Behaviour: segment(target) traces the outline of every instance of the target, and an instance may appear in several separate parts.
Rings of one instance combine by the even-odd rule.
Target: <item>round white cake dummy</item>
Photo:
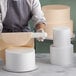
[[[67,27],[57,27],[53,29],[53,45],[57,47],[59,47],[62,46],[60,47],[64,46],[68,46],[71,42],[71,32],[69,28]]]
[[[6,59],[6,60],[4,68],[5,70],[13,72],[24,72],[31,71],[37,69],[37,67],[35,61],[35,52],[34,48],[30,48],[18,47],[11,47],[13,48],[9,48],[5,50],[6,57],[5,55]]]
[[[54,64],[64,66],[73,66],[73,45],[71,43],[71,33],[69,28],[65,27],[55,27],[53,30],[53,44],[54,45],[50,46],[50,60],[52,64]]]
[[[50,60],[51,64],[53,64],[63,66],[73,66],[73,45],[71,43],[70,45],[63,47],[56,47],[52,45],[51,47],[50,45]]]

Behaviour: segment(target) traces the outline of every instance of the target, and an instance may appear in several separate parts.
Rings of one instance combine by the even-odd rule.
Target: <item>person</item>
[[[33,21],[35,30],[38,32],[44,32],[44,30],[46,26],[46,20],[43,13],[41,9],[41,5],[39,1],[40,0],[0,0],[0,9],[1,13],[0,14],[1,15],[0,18],[1,25],[0,23],[1,26],[0,27],[2,28],[2,32],[31,32],[31,30],[28,24],[29,20],[31,19]],[[39,41],[43,41],[44,38],[39,38]]]

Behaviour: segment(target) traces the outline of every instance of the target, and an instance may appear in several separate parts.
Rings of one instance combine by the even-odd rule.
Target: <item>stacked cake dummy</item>
[[[37,67],[35,61],[35,49],[33,48],[29,48],[25,47],[27,48],[23,47],[25,48],[21,47],[11,47],[13,48],[9,48],[5,50],[6,59],[6,63],[5,64],[4,69],[11,72],[25,72],[35,70]]]
[[[53,45],[50,46],[50,60],[52,64],[54,64],[64,66],[72,66],[73,64],[73,58],[72,60],[73,52],[73,45],[71,43],[71,36],[70,29],[66,27],[57,27],[53,29]]]
[[[36,67],[35,58],[35,54],[34,43],[34,39],[29,37],[32,35],[29,33],[25,33],[25,35],[23,36],[22,37],[23,33],[2,33],[2,39],[0,44],[3,44],[0,46],[2,50],[1,49],[1,54],[0,55],[4,63],[3,69],[10,72],[25,72],[34,70],[38,67]],[[24,36],[26,38],[23,38]],[[21,37],[22,39],[23,40],[20,39]],[[24,40],[24,44],[23,42]]]
[[[36,38],[45,37],[43,38],[47,37],[47,33],[42,33],[38,32],[40,33],[36,32],[38,33],[30,32],[26,32],[28,33],[23,32],[25,33],[18,32],[14,33],[3,33],[1,34],[2,38],[2,40],[6,43],[1,42],[2,47],[1,45],[0,48],[1,46],[3,50],[4,47],[5,49],[3,52],[2,50],[0,56],[2,53],[2,59],[4,59],[4,63],[5,61],[4,66],[3,68],[8,71],[15,72],[24,72],[31,71],[37,69],[35,58],[35,54],[34,43],[34,38]],[[3,47],[2,43],[5,44],[5,43],[9,46]]]
[[[53,27],[54,27],[58,26],[56,27],[61,26],[66,26],[70,28],[71,32],[71,37],[73,37],[73,22],[70,17],[70,7],[65,5],[45,5],[47,6],[43,6],[42,9],[44,13],[45,17],[47,21],[47,25],[45,29],[45,30],[48,34],[47,39],[53,39]]]

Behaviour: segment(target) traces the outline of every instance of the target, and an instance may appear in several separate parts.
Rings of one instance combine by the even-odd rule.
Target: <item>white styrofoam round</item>
[[[63,46],[68,46],[71,42],[71,32],[69,28],[65,27],[57,27],[53,28],[53,45],[57,47],[60,46],[58,47]]]
[[[63,47],[56,47],[52,45],[51,47],[50,45],[50,60],[51,64],[59,65],[64,66],[72,66],[73,64],[73,45],[71,43],[70,45]]]
[[[35,59],[35,50],[32,48],[26,48],[22,47],[24,48],[18,47],[14,48],[9,48],[5,50],[5,56],[6,54],[5,58],[6,56],[5,68],[6,70],[16,72],[20,72],[29,71],[33,70],[37,68],[36,66]]]

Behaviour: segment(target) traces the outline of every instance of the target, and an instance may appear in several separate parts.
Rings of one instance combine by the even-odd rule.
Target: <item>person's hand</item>
[[[45,37],[36,38],[38,39],[36,40],[43,42],[44,40],[45,38],[46,40],[47,34],[44,30],[45,29],[40,28],[42,29],[38,29],[36,32],[42,33],[45,34]]]
[[[36,32],[39,32],[44,34],[44,36],[37,38],[38,41],[42,41],[43,43],[44,39],[46,39],[47,35],[48,34],[44,31],[46,27],[46,24],[42,23],[38,23],[36,26]]]

